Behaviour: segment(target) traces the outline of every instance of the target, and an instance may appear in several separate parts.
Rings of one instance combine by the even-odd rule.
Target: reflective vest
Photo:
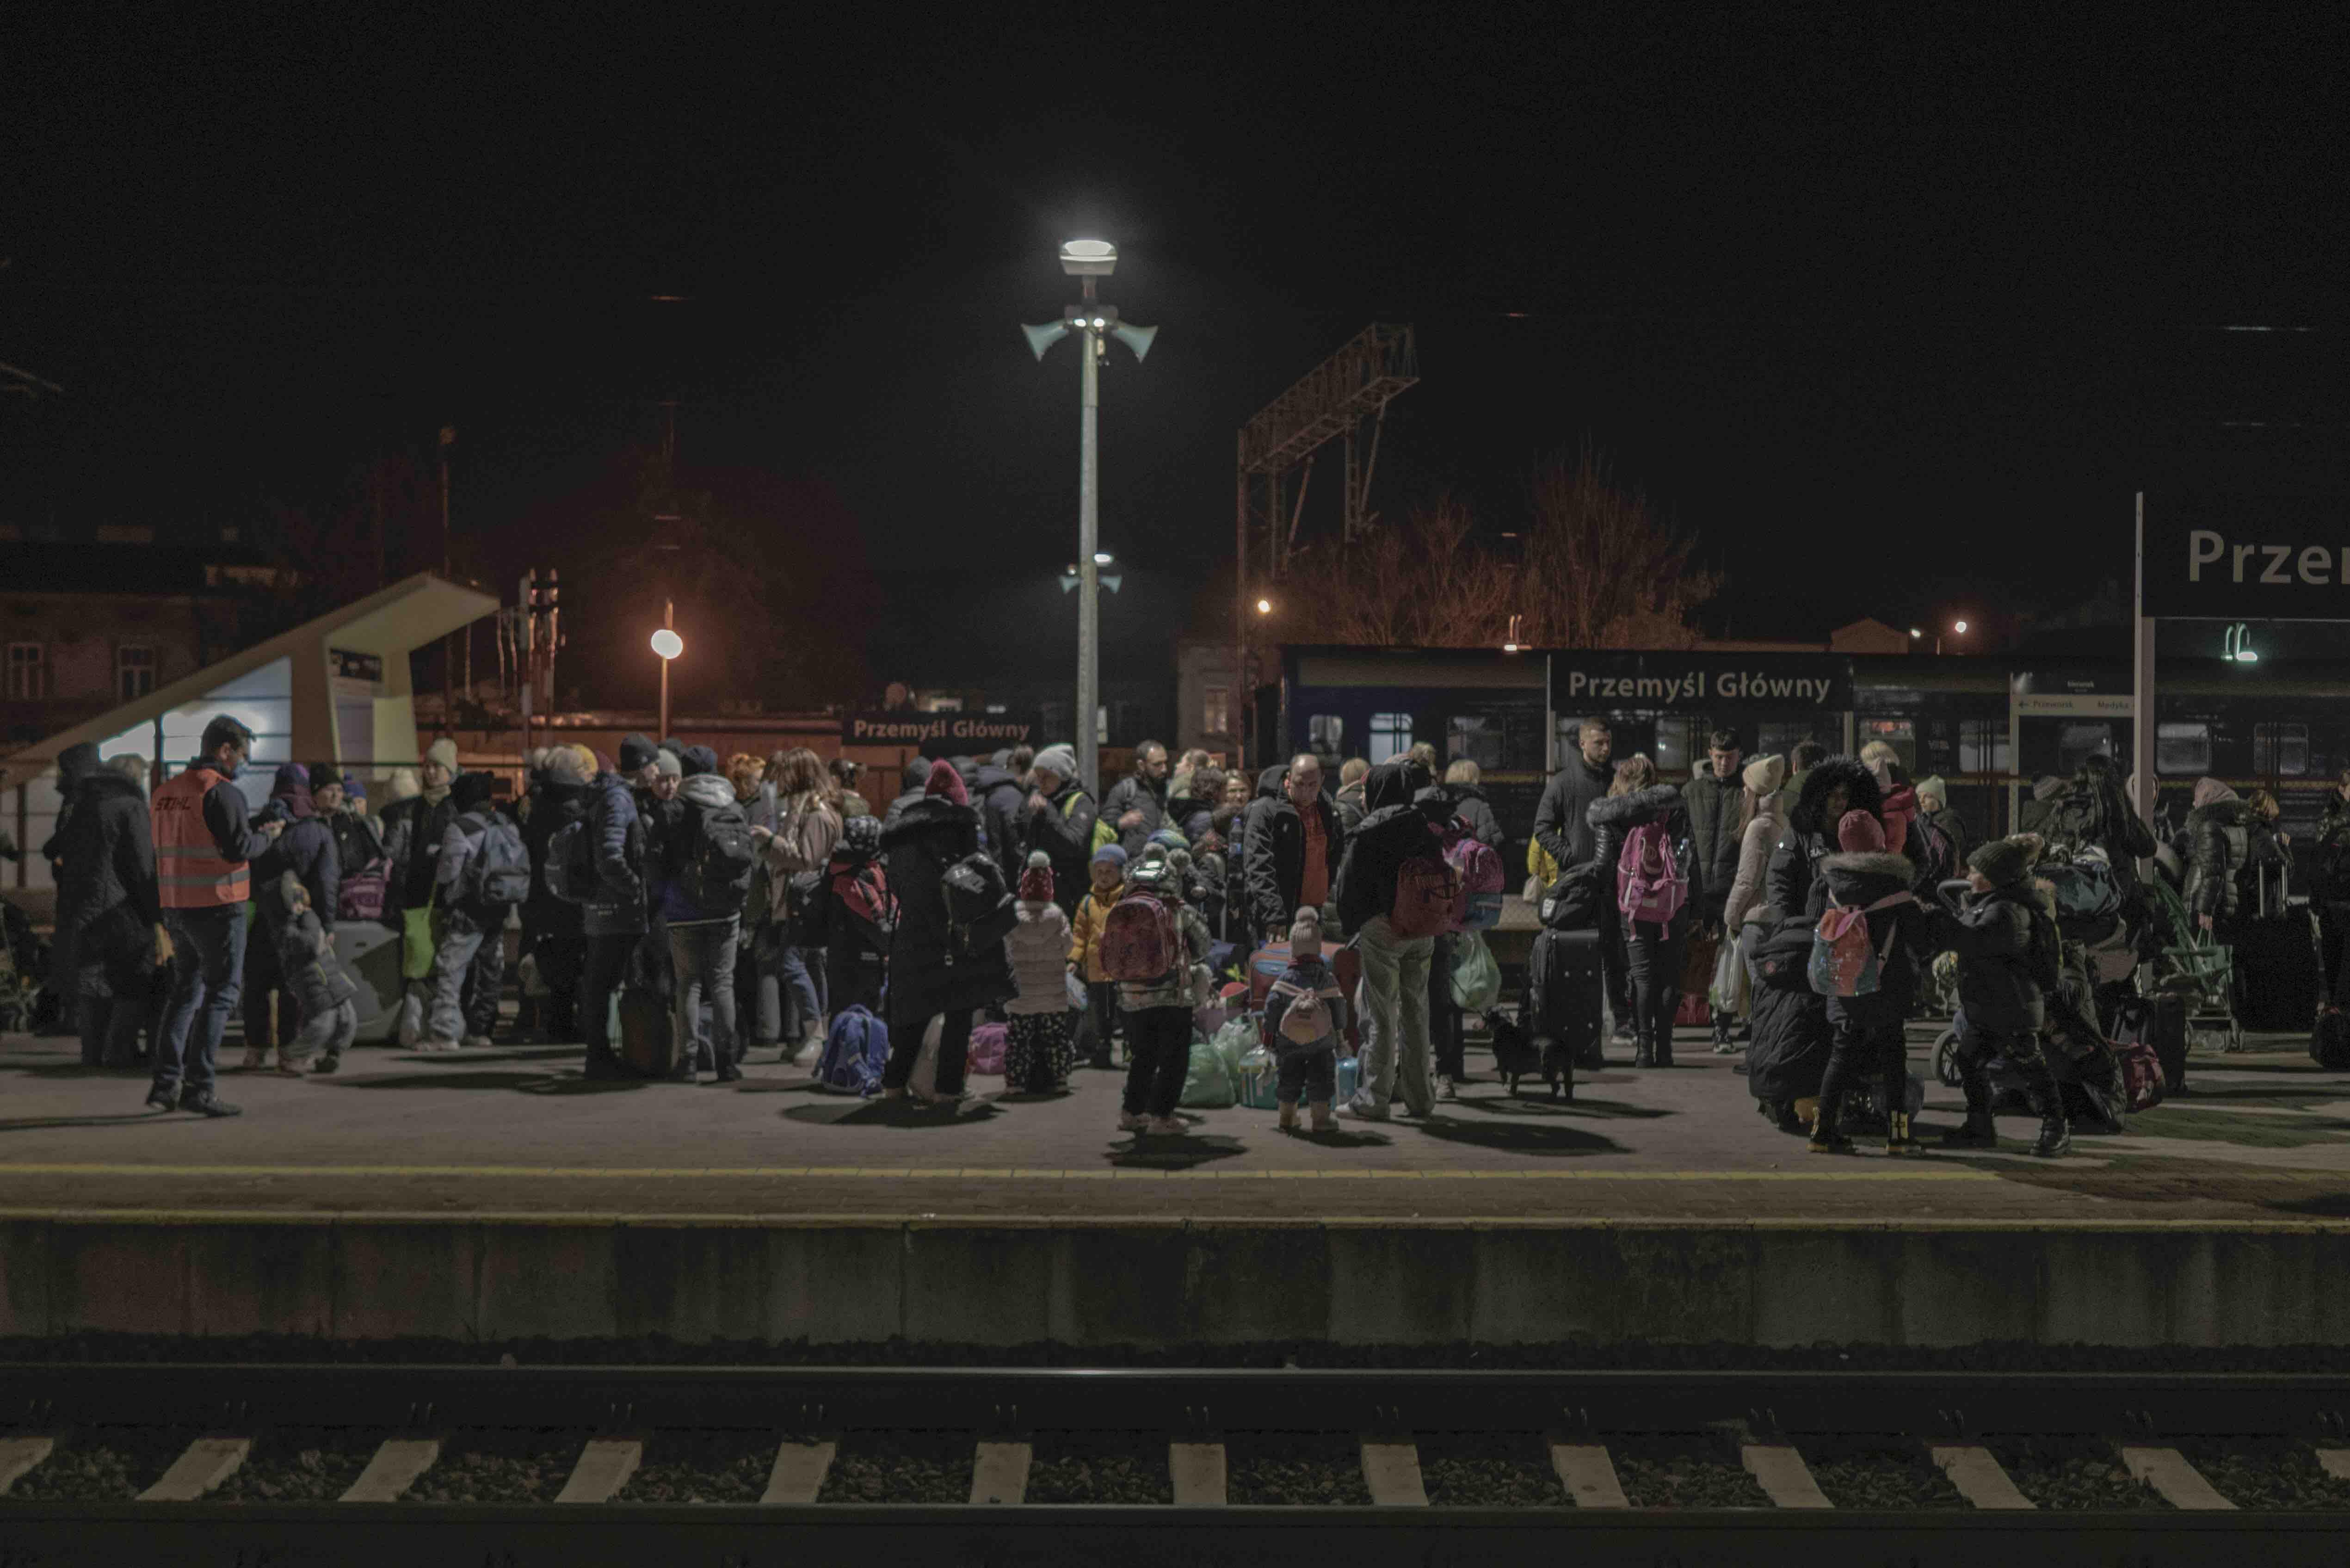
[[[203,814],[204,797],[225,776],[210,767],[192,767],[156,788],[151,801],[151,822],[156,855],[161,907],[167,909],[200,909],[241,905],[249,898],[248,862],[224,859]]]

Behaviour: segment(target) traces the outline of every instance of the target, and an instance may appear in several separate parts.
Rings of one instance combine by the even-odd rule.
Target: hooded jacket
[[[152,929],[162,919],[148,803],[138,784],[109,768],[84,774],[54,843],[66,873],[58,884],[55,937],[57,971],[62,975],[78,973],[86,995],[90,986],[129,991],[152,963]]]
[[[421,794],[394,803],[382,813],[386,830],[386,852],[391,865],[388,890],[390,899],[402,909],[421,909],[430,902],[435,883],[439,851],[448,826],[457,812],[452,794],[444,793],[439,802],[429,801]]]
[[[1578,750],[1545,787],[1534,818],[1534,838],[1560,868],[1579,865],[1593,858],[1595,837],[1588,817],[1591,804],[1607,796],[1615,778],[1612,763],[1589,764]]]
[[[57,792],[61,804],[50,837],[43,844],[41,854],[50,862],[53,883],[61,888],[67,829],[78,795],[80,784],[101,769],[99,747],[95,742],[82,742],[61,750],[57,760],[58,778]]]
[[[723,811],[741,812],[732,784],[722,774],[705,773],[684,779],[673,805],[683,808],[660,818],[671,825],[656,836],[657,868],[654,878],[654,907],[670,925],[705,923],[738,917],[743,904],[740,896],[727,898],[719,908],[705,908],[695,902],[684,881],[685,857],[700,841],[699,819]]]
[[[993,857],[1003,869],[1008,885],[1016,885],[1031,846],[1027,844],[1025,794],[1017,777],[1002,765],[990,762],[978,764],[969,788],[972,805],[978,810],[984,839]]]
[[[342,870],[331,827],[316,811],[306,767],[290,763],[277,768],[270,798],[273,807],[281,811],[288,824],[272,845],[251,863],[251,883],[261,911],[274,920],[283,916],[282,901],[276,897],[276,885],[280,875],[291,869],[302,883],[321,924],[330,934],[334,929]]]
[[[1413,795],[1411,774],[1402,760],[1374,765],[1365,781],[1366,815],[1360,826],[1346,842],[1345,854],[1334,879],[1334,893],[1343,930],[1350,936],[1360,932],[1370,919],[1385,916],[1393,906],[1399,873],[1406,860],[1438,852],[1435,825],[1452,817],[1451,803],[1439,790],[1426,789]],[[1267,929],[1285,931],[1294,906]],[[1251,873],[1254,877],[1256,856],[1251,855]]]
[[[1029,851],[1043,849],[1050,860],[1055,881],[1055,901],[1066,913],[1073,909],[1088,884],[1087,867],[1091,857],[1095,826],[1098,814],[1096,801],[1075,781],[1064,781],[1060,794],[1046,798],[1042,805],[1026,810],[1021,841]],[[1017,879],[1015,871],[1006,880]]]
[[[1279,788],[1286,768],[1266,770],[1274,777],[1275,794],[1253,803],[1248,812],[1244,881],[1249,916],[1254,929],[1264,932],[1284,931],[1299,905],[1305,855],[1305,828],[1298,809]],[[1336,806],[1326,794],[1317,794],[1313,805],[1324,836],[1326,866],[1334,888],[1347,841]],[[1357,928],[1350,921],[1346,928],[1350,932]]]
[[[1918,950],[1928,926],[1929,915],[1913,898],[1867,914],[1870,944],[1884,955],[1879,972],[1879,990],[1872,995],[1881,1009],[1890,1009],[1896,1017],[1906,1016],[1917,996],[1919,971]],[[1818,869],[1831,900],[1845,908],[1864,908],[1893,896],[1910,894],[1918,875],[1918,867],[1905,857],[1888,852],[1838,852],[1822,857]],[[1848,1003],[1861,999],[1831,999]]]
[[[899,908],[888,960],[890,1014],[893,1020],[995,1004],[1014,989],[1002,943],[983,952],[959,953],[941,885],[946,870],[980,847],[977,812],[941,795],[928,795],[907,805],[879,837],[888,884]]]
[[[1737,773],[1726,779],[1716,777],[1709,771],[1692,778],[1681,792],[1689,821],[1696,865],[1702,877],[1705,891],[1701,901],[1693,886],[1690,901],[1709,923],[1721,923],[1730,892],[1735,882],[1742,843],[1739,822],[1744,784]]]
[[[1603,881],[1602,895],[1612,903],[1616,894],[1616,871],[1624,846],[1634,828],[1652,822],[1663,822],[1679,868],[1688,884],[1688,896],[1673,924],[1683,929],[1704,904],[1705,871],[1697,856],[1688,814],[1679,789],[1669,784],[1657,784],[1625,795],[1602,797],[1586,807],[1586,818],[1592,832],[1594,873]]]
[[[1816,919],[1821,890],[1816,887],[1816,863],[1836,850],[1833,836],[1835,823],[1824,820],[1828,795],[1840,785],[1846,790],[1846,809],[1878,813],[1882,790],[1871,771],[1853,757],[1828,758],[1805,773],[1786,826],[1767,868],[1764,886],[1768,902],[1778,909],[1781,919]]]
[[[644,933],[648,926],[646,870],[647,834],[631,789],[624,776],[609,771],[599,774],[590,786],[588,819],[596,872],[596,888],[582,910],[582,930],[588,937]]]
[[[1025,1015],[1058,1014],[1068,1010],[1068,996],[1066,981],[1072,941],[1070,919],[1054,901],[1021,899],[1015,905],[1016,925],[1004,940],[1007,963],[1016,982],[1016,994],[1004,1005],[1007,1013]]]
[[[1750,918],[1761,918],[1769,908],[1763,898],[1764,878],[1773,850],[1786,826],[1782,814],[1786,767],[1783,757],[1771,755],[1750,760],[1741,773],[1741,789],[1757,794],[1756,810],[1741,836],[1738,858],[1731,885],[1724,903],[1722,919],[1732,934]]]
[[[2261,824],[2254,808],[2217,780],[2199,780],[2187,825],[2190,854],[2184,896],[2190,914],[2221,922],[2236,916],[2241,900],[2238,875],[2250,862],[2251,836]]]
[[[1474,784],[1448,784],[1441,785],[1451,800],[1455,813],[1468,827],[1471,836],[1499,851],[1504,847],[1506,836],[1481,786]]]
[[[2049,922],[2041,938],[2050,954],[2055,950],[2054,898],[2044,884],[2028,877],[1970,897],[1957,914],[1938,906],[1931,916],[1930,942],[1958,954],[1960,1009],[1969,1028],[2008,1033],[2037,1032],[2046,1022],[2044,975],[2033,955],[2035,915]]]
[[[325,929],[315,907],[289,919],[282,911],[282,901],[273,891],[272,899],[281,904],[281,914],[276,926],[276,957],[286,985],[296,995],[300,1016],[306,1023],[355,998],[359,989],[339,961],[330,937],[321,943]]]
[[[532,871],[531,891],[525,903],[525,919],[536,935],[562,938],[580,936],[584,928],[585,907],[558,898],[547,889],[545,873],[550,842],[558,831],[589,815],[595,794],[594,784],[550,776],[539,787],[536,802],[522,827],[522,836]]]
[[[1367,812],[1365,805],[1365,779],[1358,778],[1352,783],[1344,784],[1337,791],[1334,798],[1343,830],[1349,836],[1358,827]]]

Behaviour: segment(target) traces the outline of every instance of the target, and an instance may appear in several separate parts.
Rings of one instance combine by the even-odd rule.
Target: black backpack
[[[1017,924],[1017,912],[1000,865],[983,850],[965,856],[950,867],[941,878],[941,892],[950,923],[962,954],[976,954],[999,946]]]
[[[677,864],[680,886],[698,910],[733,913],[743,907],[758,859],[751,827],[738,803],[731,802],[714,807],[695,803],[687,819],[691,826]]]

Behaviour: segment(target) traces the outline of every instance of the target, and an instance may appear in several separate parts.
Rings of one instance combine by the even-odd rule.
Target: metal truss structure
[[[1262,535],[1261,566],[1270,582],[1285,578],[1318,451],[1335,439],[1344,442],[1343,541],[1352,545],[1374,521],[1367,500],[1388,404],[1419,379],[1412,327],[1373,323],[1258,413],[1238,431],[1236,536],[1243,611],[1253,532]]]

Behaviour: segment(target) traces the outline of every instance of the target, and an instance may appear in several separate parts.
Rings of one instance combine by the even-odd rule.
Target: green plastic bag
[[[1201,1109],[1231,1107],[1237,1101],[1233,1071],[1213,1042],[1195,1034],[1191,1044],[1187,1071],[1180,1103],[1183,1107]]]
[[[1453,1003],[1465,1012],[1484,1012],[1492,1008],[1499,1000],[1502,982],[1500,969],[1479,932],[1473,930],[1455,935],[1449,982]]]
[[[402,973],[404,979],[411,981],[423,980],[431,974],[437,944],[432,924],[432,908],[429,906],[403,910]]]

